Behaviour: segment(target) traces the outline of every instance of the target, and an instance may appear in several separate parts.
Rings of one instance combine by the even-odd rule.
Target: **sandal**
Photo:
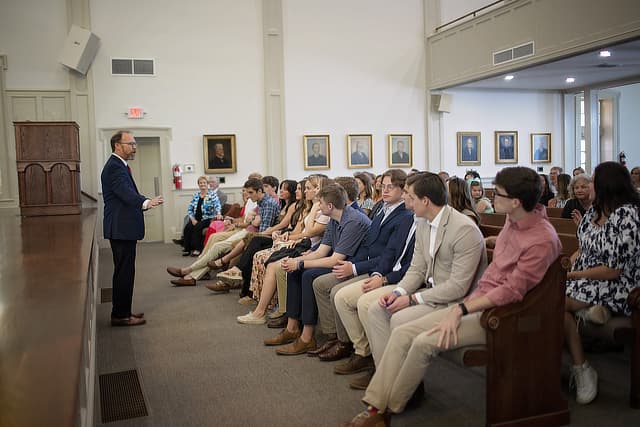
[[[223,261],[223,257],[220,257],[220,258],[210,261],[207,262],[207,266],[212,270],[225,270],[229,267],[229,262],[227,262]]]

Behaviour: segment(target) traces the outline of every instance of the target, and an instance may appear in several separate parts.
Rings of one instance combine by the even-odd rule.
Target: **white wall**
[[[413,133],[414,167],[425,167],[425,59],[421,0],[394,2],[386,0],[328,0],[320,2],[312,0],[284,0],[285,108],[286,112],[287,178],[297,179],[309,173],[303,169],[303,135],[317,133],[331,135],[331,168],[326,174],[334,176],[352,174],[354,170],[347,168],[346,134],[362,133],[373,134],[374,154],[372,171],[381,172],[387,168],[387,134],[392,133]]]
[[[454,20],[460,18],[468,13],[472,12],[485,6],[491,4],[495,0],[467,0],[461,1],[441,0],[440,2],[441,20],[442,18],[441,24],[445,24]]]
[[[452,95],[451,113],[444,113],[442,119],[442,132],[443,168],[451,175],[463,176],[467,169],[477,169],[483,178],[492,178],[501,168],[515,164],[495,164],[495,131],[518,131],[518,165],[531,167],[535,169],[542,165],[544,173],[548,173],[551,166],[562,165],[562,122],[561,95],[554,93],[540,93],[532,92],[453,89],[446,92]],[[457,166],[457,147],[456,135],[457,131],[481,132],[481,165],[476,167]],[[552,148],[551,157],[552,163],[531,163],[530,133],[551,133]]]
[[[169,0],[138,0],[133,2],[126,0],[91,0],[92,30],[101,38],[102,44],[93,65],[95,100],[96,128],[113,127],[133,128],[138,127],[171,127],[173,137],[170,151],[171,163],[193,163],[197,166],[194,174],[184,174],[184,187],[196,188],[196,178],[204,172],[202,138],[204,134],[235,133],[237,138],[237,173],[224,175],[228,186],[241,185],[251,171],[264,169],[264,82],[261,0],[192,0],[186,3]],[[127,77],[110,75],[110,61],[112,57],[154,58],[156,62],[156,77]],[[149,114],[142,120],[129,120],[124,115],[128,107],[143,107]],[[100,150],[98,165],[104,161]]]
[[[68,71],[58,62],[59,55],[62,50],[68,31],[65,0],[1,0],[0,5],[0,53],[7,55],[9,65],[6,74],[6,89],[11,90],[22,90],[26,89],[45,90],[64,90],[69,89]]]
[[[640,83],[616,88],[614,89],[620,92],[619,105],[619,136],[620,150],[625,151],[627,158],[627,165],[630,169],[636,166],[640,166],[640,122],[638,119],[638,113],[640,110]]]

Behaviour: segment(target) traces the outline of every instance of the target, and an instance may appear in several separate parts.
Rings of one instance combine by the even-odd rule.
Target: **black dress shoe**
[[[309,357],[318,357],[318,355],[327,351],[333,347],[333,346],[337,345],[339,341],[338,341],[336,337],[335,339],[329,339],[321,346],[314,350],[306,352]]]
[[[276,319],[269,320],[267,323],[267,327],[269,328],[280,329],[285,328],[288,322],[288,317],[284,315]]]
[[[324,352],[319,354],[318,357],[321,361],[335,361],[340,360],[346,358],[350,356],[353,350],[353,346],[351,342],[344,342],[338,341],[336,345]]]
[[[181,246],[184,244],[184,240],[182,239],[172,239],[173,243]]]
[[[183,251],[182,254],[183,257],[190,256],[191,254],[191,252],[189,251]]]
[[[118,319],[120,318],[111,318],[111,326],[121,327],[130,326],[134,326],[143,325],[147,322],[145,321],[147,320],[139,318],[131,316],[132,317]]]

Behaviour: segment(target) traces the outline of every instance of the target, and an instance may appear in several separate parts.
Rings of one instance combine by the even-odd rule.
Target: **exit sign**
[[[142,119],[144,115],[144,111],[142,108],[138,107],[130,107],[128,110],[128,115],[127,113],[128,118],[133,119]]]

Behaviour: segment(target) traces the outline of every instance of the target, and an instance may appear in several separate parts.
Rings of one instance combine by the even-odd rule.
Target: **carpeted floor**
[[[148,322],[145,326],[126,328],[111,328],[108,324],[111,303],[98,305],[97,375],[134,369],[139,373],[150,416],[102,424],[99,392],[96,388],[96,426],[242,426],[336,426],[342,421],[349,419],[364,408],[360,400],[364,392],[348,388],[349,377],[334,375],[332,369],[337,362],[323,362],[304,356],[277,356],[273,348],[262,346],[262,340],[279,332],[265,326],[241,325],[236,322],[236,316],[247,313],[250,308],[237,303],[237,291],[219,295],[212,293],[199,283],[197,287],[175,288],[170,284],[166,266],[186,266],[193,259],[181,257],[179,249],[175,244],[138,244],[138,253],[134,311],[144,311]],[[393,418],[393,426],[484,426],[484,382],[482,370],[462,369],[444,360],[437,360],[429,371],[425,400],[419,406]],[[573,397],[569,397],[573,426],[636,426],[640,420],[640,411],[628,408],[629,353],[589,355],[600,374],[600,396],[589,406],[577,406]],[[110,287],[112,269],[110,248],[100,251],[99,287]]]

